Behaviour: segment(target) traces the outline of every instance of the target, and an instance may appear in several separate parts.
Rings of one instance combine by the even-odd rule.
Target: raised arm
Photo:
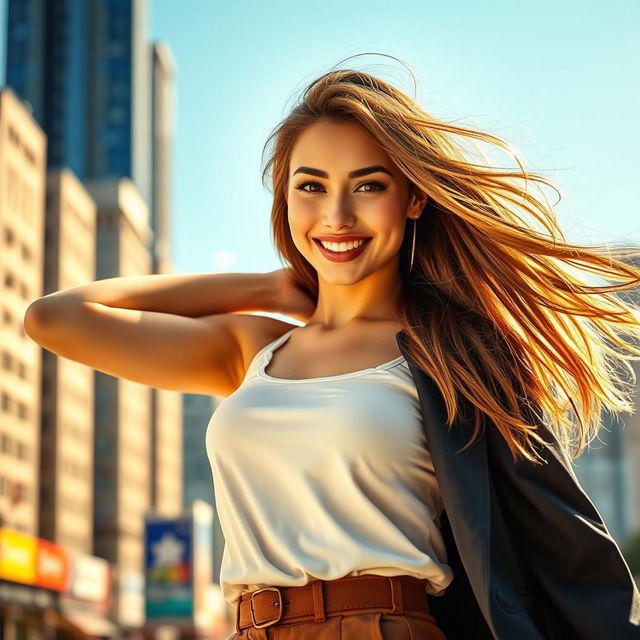
[[[219,273],[215,274],[171,275],[164,274],[109,278],[58,291],[36,300],[28,307],[24,317],[24,329],[30,338],[53,353],[87,365],[104,373],[158,388],[204,394],[227,395],[237,388],[244,374],[244,346],[257,331],[265,331],[280,321],[263,316],[241,314],[250,311],[275,311],[277,295],[272,274]]]

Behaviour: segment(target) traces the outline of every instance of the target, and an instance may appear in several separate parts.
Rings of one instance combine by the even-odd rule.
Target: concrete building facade
[[[39,481],[41,348],[25,335],[22,323],[24,314],[31,301],[43,294],[43,239],[46,163],[46,137],[27,107],[11,89],[3,88],[0,92],[0,244],[0,347],[2,351],[2,366],[0,370],[0,513],[4,524],[18,531],[37,535],[39,523]]]
[[[124,627],[137,627],[142,625],[144,612],[141,606],[139,587],[144,565],[143,550],[144,513],[152,507],[151,495],[151,387],[95,371],[94,446],[95,471],[93,476],[95,501],[94,515],[94,554],[115,563],[114,587],[115,591],[113,618]],[[86,185],[97,206],[97,236],[96,279],[149,274],[151,269],[149,249],[152,233],[148,223],[148,207],[133,183],[124,179],[87,181]]]
[[[40,471],[41,519],[39,533],[41,537],[88,554],[93,553],[93,444],[94,370],[84,364],[60,357],[43,348],[42,395],[42,444],[40,454]],[[95,259],[96,205],[86,189],[69,169],[50,171],[47,176],[47,189],[45,235],[44,295],[95,280]]]

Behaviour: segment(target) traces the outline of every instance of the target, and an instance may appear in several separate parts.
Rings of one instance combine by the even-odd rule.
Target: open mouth
[[[365,239],[361,245],[350,250],[342,251],[333,251],[323,246],[320,240],[313,238],[319,249],[324,256],[327,257],[333,261],[347,261],[353,259],[362,253],[372,238],[370,237]]]

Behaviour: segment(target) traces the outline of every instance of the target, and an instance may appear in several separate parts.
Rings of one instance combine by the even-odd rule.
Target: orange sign
[[[59,591],[63,591],[67,589],[70,571],[69,570],[69,558],[67,552],[61,547],[49,541],[42,539],[38,539],[36,585],[49,589]]]

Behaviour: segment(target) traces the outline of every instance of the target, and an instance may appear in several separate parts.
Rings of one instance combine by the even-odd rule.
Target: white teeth
[[[365,239],[361,239],[363,240],[338,243],[334,242],[327,242],[320,240],[321,244],[326,248],[332,251],[337,252],[342,252],[351,250],[360,246],[365,242]]]

